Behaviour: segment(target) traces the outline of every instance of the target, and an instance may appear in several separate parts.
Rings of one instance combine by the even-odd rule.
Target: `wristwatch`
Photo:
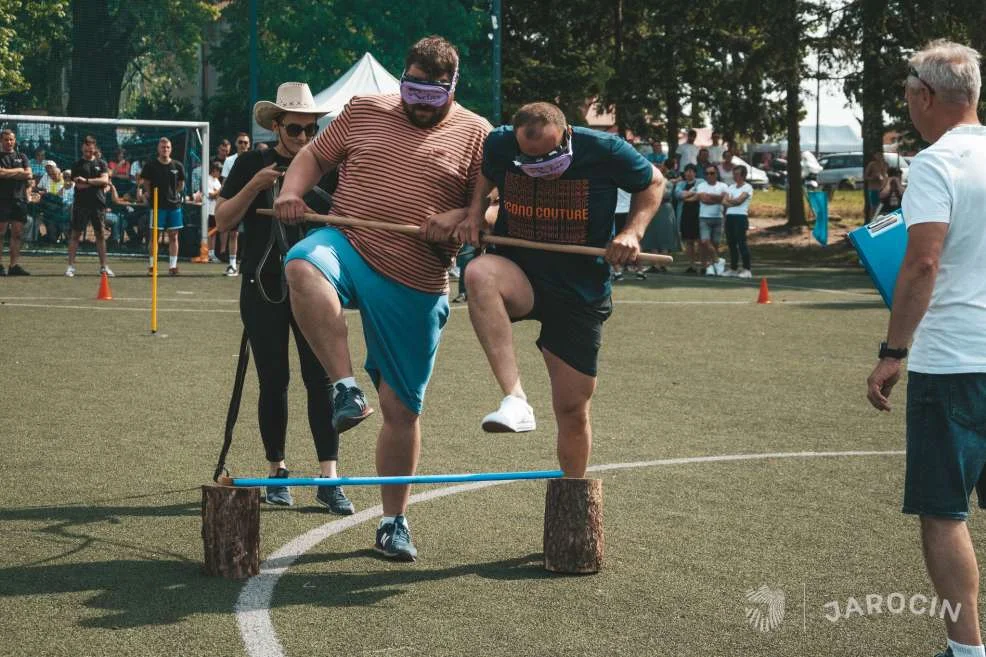
[[[902,360],[906,358],[908,354],[908,350],[906,347],[897,349],[890,348],[886,342],[881,342],[879,352],[879,358],[881,359],[888,358]]]

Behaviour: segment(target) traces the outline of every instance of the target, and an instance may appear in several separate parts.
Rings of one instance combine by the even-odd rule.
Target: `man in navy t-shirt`
[[[467,215],[454,232],[461,241],[478,245],[482,231],[534,241],[605,247],[606,258],[515,248],[499,248],[472,261],[465,279],[471,320],[505,396],[498,410],[484,417],[483,428],[491,432],[531,431],[535,428],[534,414],[521,385],[512,342],[511,321],[534,319],[542,324],[537,344],[544,357],[552,384],[552,400],[558,426],[558,456],[566,476],[581,477],[585,475],[591,444],[589,404],[594,390],[602,324],[611,313],[610,265],[619,266],[634,262],[640,252],[640,239],[660,205],[665,180],[658,170],[626,142],[615,135],[569,126],[560,108],[543,101],[523,106],[513,117],[512,125],[492,131],[485,142],[482,175]],[[625,229],[614,236],[614,218],[618,187],[633,194]],[[493,227],[484,220],[485,200],[495,186],[500,192],[500,209]]]

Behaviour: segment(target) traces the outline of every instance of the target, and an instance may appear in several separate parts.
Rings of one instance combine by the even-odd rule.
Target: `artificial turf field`
[[[614,316],[606,323],[594,409],[594,464],[622,464],[688,457],[855,451],[894,452],[859,456],[770,457],[615,468],[597,473],[605,482],[606,565],[597,576],[550,576],[540,566],[544,482],[510,483],[418,502],[408,512],[420,559],[414,565],[377,560],[370,549],[377,520],[342,528],[312,502],[312,489],[297,490],[294,509],[262,509],[263,558],[313,529],[327,536],[298,557],[288,548],[241,599],[245,585],[201,576],[200,485],[209,482],[218,452],[241,331],[237,302],[240,280],[222,277],[220,265],[182,265],[182,276],[160,280],[160,337],[149,337],[150,285],[143,260],[112,260],[114,301],[96,302],[97,263],[82,257],[76,279],[63,278],[64,259],[27,257],[31,278],[0,278],[1,441],[4,467],[0,580],[0,656],[420,655],[929,656],[945,644],[942,620],[912,613],[866,613],[866,595],[934,595],[922,565],[916,521],[899,513],[903,467],[903,383],[894,393],[894,413],[880,415],[864,400],[865,383],[889,315],[863,274],[853,269],[806,270],[789,262],[755,269],[770,280],[772,305],[755,305],[757,282],[662,275],[616,285]],[[421,474],[550,468],[556,464],[546,372],[534,345],[536,324],[517,325],[515,333],[522,374],[540,424],[536,433],[486,436],[478,422],[501,398],[462,307],[453,307],[424,411]],[[265,467],[256,421],[256,376],[251,366],[229,464],[237,476],[262,475]],[[291,381],[288,464],[299,475],[315,473],[300,374]],[[340,472],[371,475],[378,415],[342,437]],[[785,592],[784,621],[770,632],[754,631],[746,621],[747,591],[765,585]],[[358,315],[350,314],[350,334],[358,380],[367,387]],[[348,488],[359,511],[378,504],[376,488]],[[826,602],[845,610],[852,597],[865,612],[830,622]],[[978,512],[969,522],[974,536],[986,535]]]

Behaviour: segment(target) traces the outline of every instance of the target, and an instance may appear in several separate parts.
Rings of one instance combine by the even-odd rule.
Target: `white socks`
[[[234,255],[230,255],[229,258],[229,266],[233,267],[235,270],[237,267],[237,257]]]
[[[332,387],[334,390],[339,383],[343,384],[347,389],[353,387],[357,386],[355,378],[352,376],[348,377],[345,377],[336,381],[332,382]]]
[[[169,268],[176,268],[178,264],[178,257],[176,256],[169,256]]]
[[[952,651],[954,657],[986,657],[986,650],[983,645],[973,646],[957,643],[948,638],[948,646]]]

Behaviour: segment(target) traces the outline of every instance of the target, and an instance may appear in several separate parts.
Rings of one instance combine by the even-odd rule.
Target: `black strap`
[[[213,480],[217,481],[222,474],[229,474],[225,467],[227,454],[231,446],[234,428],[237,420],[247,368],[248,368],[250,352],[248,334],[244,328],[242,336],[233,390],[226,418],[224,441],[214,473]]]

